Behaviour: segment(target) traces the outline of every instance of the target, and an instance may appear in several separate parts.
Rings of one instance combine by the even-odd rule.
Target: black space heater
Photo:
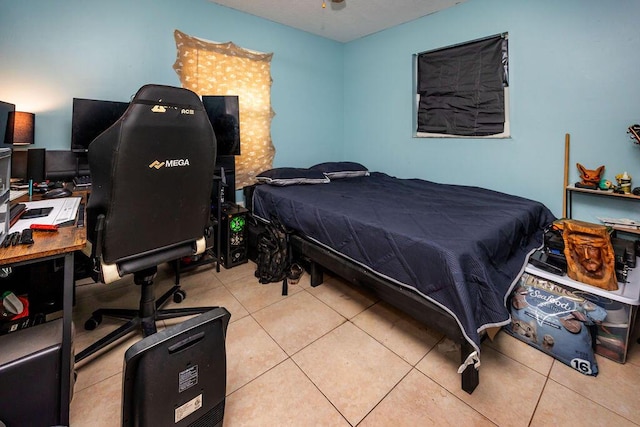
[[[156,427],[167,426],[181,427],[192,426],[222,426],[224,413],[226,382],[226,359],[225,340],[230,314],[225,308],[219,307],[212,310],[165,329],[143,339],[132,346],[125,352],[125,368],[123,380],[123,401],[122,426]]]

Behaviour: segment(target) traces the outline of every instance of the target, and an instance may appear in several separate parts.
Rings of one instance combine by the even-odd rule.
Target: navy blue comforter
[[[471,343],[479,350],[480,332],[488,327],[505,325],[509,319],[509,312],[505,306],[506,297],[523,269],[530,252],[541,245],[543,228],[556,219],[543,204],[528,199],[476,187],[439,184],[419,179],[400,179],[374,172],[371,176],[334,180],[330,184],[280,186],[258,185],[253,198],[254,214],[267,220],[276,217],[284,224],[386,277],[415,290],[453,315]]]

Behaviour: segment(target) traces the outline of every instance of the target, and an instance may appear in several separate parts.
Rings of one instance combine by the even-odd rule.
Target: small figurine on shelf
[[[603,165],[594,170],[587,169],[579,163],[577,163],[577,167],[580,173],[581,182],[576,182],[575,186],[579,188],[597,189],[601,180],[603,172],[604,172],[605,166]]]
[[[626,171],[622,174],[620,174],[616,175],[616,180],[617,180],[620,192],[627,194],[631,193],[631,182],[632,178]]]
[[[604,178],[602,178],[599,183],[599,189],[605,191],[613,191],[613,184],[611,181]]]

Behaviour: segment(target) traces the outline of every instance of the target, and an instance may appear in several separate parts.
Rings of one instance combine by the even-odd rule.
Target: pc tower
[[[248,210],[233,203],[225,203],[222,208],[221,217],[221,252],[221,257],[220,262],[226,269],[248,262],[248,231],[247,223],[248,215]]]
[[[61,421],[61,391],[62,353],[63,348],[62,341],[63,319],[56,320],[28,328],[22,331],[0,336],[0,375],[2,387],[0,387],[0,422],[7,426],[48,426],[59,425]],[[71,350],[70,393],[72,393],[74,384],[73,369],[73,342]]]

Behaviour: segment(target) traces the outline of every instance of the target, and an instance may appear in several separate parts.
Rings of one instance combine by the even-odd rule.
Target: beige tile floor
[[[619,364],[598,356],[600,374],[595,378],[580,374],[548,356],[501,332],[494,341],[483,344],[479,386],[472,395],[462,392],[458,373],[458,353],[449,351],[444,338],[387,305],[331,276],[326,276],[323,286],[310,288],[308,274],[283,298],[279,284],[260,285],[254,277],[255,264],[250,263],[217,273],[205,267],[182,277],[182,285],[188,295],[183,306],[225,306],[232,314],[227,336],[227,394],[224,420],[225,426],[441,426],[445,425],[552,426],[640,426],[640,345],[632,344],[627,364]],[[76,365],[78,375],[71,405],[71,427],[120,426],[123,352],[141,337],[133,335],[109,351]],[[85,332],[81,327],[93,308],[109,306],[137,306],[138,292],[129,278],[115,284],[78,284],[74,314],[76,350],[84,348],[100,336],[117,326],[119,322],[106,320],[94,331]],[[159,272],[157,281],[158,295],[172,284],[172,271],[166,267]]]

